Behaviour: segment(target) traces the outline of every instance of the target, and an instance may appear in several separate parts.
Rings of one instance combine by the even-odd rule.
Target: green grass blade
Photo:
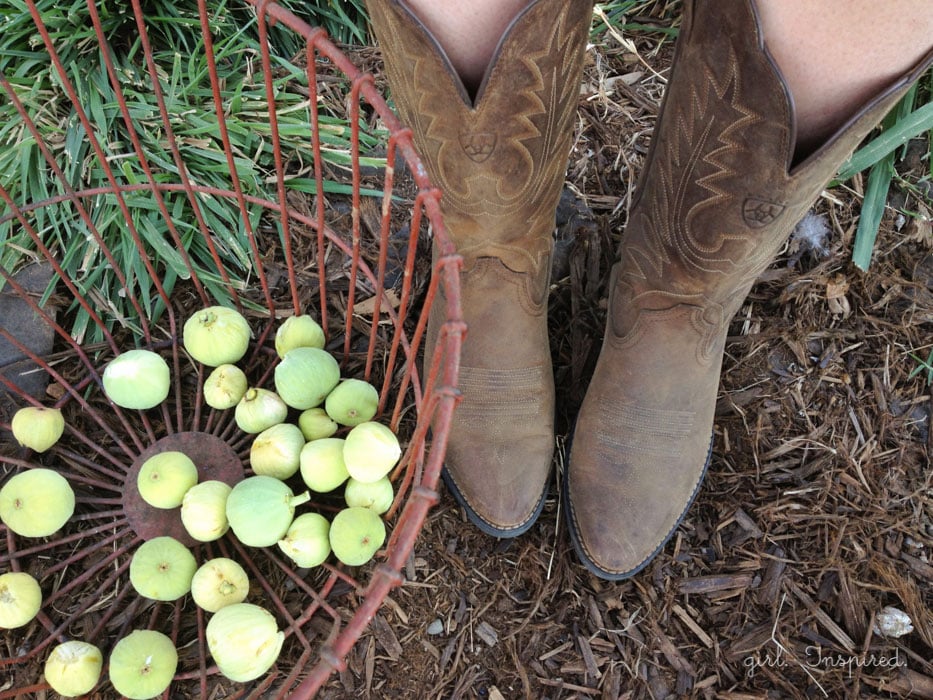
[[[924,109],[913,110],[918,92],[918,85],[914,84],[906,93],[899,103],[882,121],[882,133],[876,140],[887,136],[889,148],[881,149],[885,154],[874,160],[869,173],[858,226],[855,236],[852,257],[853,263],[860,269],[866,272],[869,267],[873,250],[895,172],[896,149],[907,142],[900,139],[904,124],[907,132],[916,127],[917,121],[915,115]]]
[[[856,174],[873,166],[898,148],[904,145],[911,139],[926,131],[933,130],[933,102],[926,104],[911,112],[889,129],[884,130],[881,134],[851,156],[840,169],[836,177],[836,181],[844,181],[852,177]]]
[[[860,269],[866,272],[869,266],[874,245],[887,200],[888,193],[894,172],[894,153],[892,152],[881,161],[875,164],[870,170],[854,244],[852,257],[854,264]]]

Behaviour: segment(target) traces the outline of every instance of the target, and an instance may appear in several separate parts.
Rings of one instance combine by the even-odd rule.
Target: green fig
[[[304,436],[306,441],[310,441],[322,438],[327,438],[333,436],[337,431],[339,427],[337,423],[328,415],[323,407],[316,407],[305,410],[299,415],[298,424]]]
[[[275,390],[285,403],[292,408],[303,410],[321,405],[329,394],[338,383],[340,378],[340,370],[336,359],[329,353],[323,349],[308,347],[298,347],[287,352],[284,357],[276,366],[274,372]]]
[[[139,546],[132,556],[129,569],[129,577],[131,584],[138,594],[149,599],[163,601],[174,601],[189,592],[193,575],[198,568],[194,555],[180,542],[169,536],[159,536],[145,542]]]
[[[234,415],[236,424],[244,432],[252,434],[259,433],[274,425],[284,422],[288,414],[288,407],[277,393],[263,388],[250,388],[236,406]]]
[[[204,399],[206,404],[212,408],[219,410],[225,410],[236,406],[249,388],[246,375],[238,366],[229,363],[216,366],[208,376],[204,385]]]
[[[325,561],[330,553],[329,532],[330,524],[324,516],[318,513],[305,513],[295,518],[285,535],[278,543],[279,548],[298,566],[304,568],[311,568],[319,565]]]
[[[187,455],[179,451],[165,451],[149,457],[141,466],[137,479],[137,488],[144,501],[155,508],[172,509],[180,506],[187,491],[198,482],[198,468]]]
[[[44,679],[56,693],[65,697],[85,696],[98,684],[103,665],[103,657],[99,648],[92,644],[78,640],[71,640],[59,644],[52,650],[44,665]]]
[[[326,493],[332,491],[345,482],[349,476],[343,459],[344,447],[344,440],[340,438],[323,438],[306,443],[300,454],[300,470],[302,478],[307,486],[312,490],[319,493]]]
[[[310,347],[323,349],[325,344],[325,335],[323,330],[316,320],[308,315],[300,315],[287,318],[277,330],[275,338],[275,348],[279,357],[283,358],[291,350],[298,347]]]
[[[132,700],[146,700],[160,696],[168,689],[177,669],[178,655],[175,645],[167,635],[154,630],[135,630],[115,643],[109,661],[109,676],[114,689],[121,695]]]
[[[250,450],[250,465],[255,474],[271,476],[283,480],[290,478],[298,471],[300,453],[305,444],[305,439],[303,433],[297,425],[283,422],[270,427],[258,434],[253,441]]]
[[[360,481],[367,482],[377,481],[388,474],[397,463],[401,455],[401,449],[396,435],[387,426],[371,421],[362,423],[352,428],[345,438],[344,460],[349,475]]]
[[[378,409],[379,395],[375,387],[365,381],[351,378],[344,380],[329,393],[324,404],[327,414],[336,422],[343,425],[352,427],[371,420],[375,415]]]
[[[382,514],[388,511],[394,499],[394,487],[387,476],[373,482],[362,482],[352,477],[347,480],[344,491],[344,500],[348,506],[357,506],[369,508],[378,514]]]
[[[105,395],[115,404],[124,408],[143,410],[155,407],[167,398],[171,385],[170,369],[164,358],[154,352],[142,349],[134,349],[122,353],[107,364],[101,377]]]
[[[60,409],[35,406],[28,406],[20,409],[15,413],[11,422],[11,427],[14,438],[23,446],[38,452],[44,452],[56,444],[63,434],[65,422]]]
[[[31,574],[24,572],[8,572],[0,575],[0,629],[14,629],[25,625],[35,618],[41,608],[42,598],[42,592],[39,583]]]
[[[237,310],[221,306],[211,306],[201,310],[188,318],[183,327],[183,344],[188,353],[197,361],[212,367],[235,363],[242,359],[246,353],[251,336],[251,330],[247,321]]]
[[[74,513],[75,507],[75,494],[67,479],[52,469],[35,467],[14,475],[0,488],[0,520],[13,532],[24,537],[46,537],[55,533],[64,526]]]
[[[338,560],[349,566],[358,566],[369,562],[385,541],[386,535],[384,522],[380,516],[368,508],[356,507],[349,507],[338,512],[333,518],[329,531],[329,538],[332,550]]]
[[[228,605],[243,602],[248,594],[249,588],[249,581],[247,573],[239,563],[226,557],[218,557],[207,561],[199,567],[192,578],[191,589],[191,596],[195,603],[204,610],[213,613]]]

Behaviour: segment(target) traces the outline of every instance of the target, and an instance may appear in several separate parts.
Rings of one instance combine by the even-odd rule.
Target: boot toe
[[[563,482],[563,496],[571,540],[578,557],[590,572],[606,580],[620,581],[635,575],[649,564],[671,538],[695,499],[710,461],[711,449],[701,462],[689,465],[666,460],[631,461],[624,457],[612,467],[612,476],[594,477],[592,473],[575,474]]]
[[[449,449],[443,475],[446,485],[472,522],[483,532],[495,537],[506,538],[515,537],[525,532],[532,526],[543,509],[548,490],[550,468],[553,454],[553,439],[549,436],[544,435],[496,440],[476,440],[469,444],[452,445]]]

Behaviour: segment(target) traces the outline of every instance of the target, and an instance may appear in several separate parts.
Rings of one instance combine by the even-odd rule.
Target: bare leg
[[[933,45],[933,6],[929,0],[892,0],[883,3],[872,0],[759,0],[757,4],[766,42],[784,76],[794,98],[798,122],[798,150],[804,152],[819,145],[851,116],[861,104],[915,64]]]
[[[439,42],[466,86],[472,91],[478,87],[495,49],[507,26],[527,4],[529,0],[408,0],[408,4]]]

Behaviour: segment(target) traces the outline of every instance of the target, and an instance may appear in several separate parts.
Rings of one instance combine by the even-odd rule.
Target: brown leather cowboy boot
[[[401,0],[370,0],[368,6],[375,33],[383,53],[392,97],[403,121],[412,127],[414,139],[434,183],[442,190],[441,205],[447,228],[463,259],[461,307],[468,329],[461,360],[460,386],[463,396],[450,431],[445,468],[446,482],[473,522],[486,533],[501,537],[516,536],[529,528],[543,507],[554,448],[554,390],[546,318],[555,213],[567,166],[592,7],[591,1],[533,0],[506,29],[475,97],[470,95],[432,34]],[[436,336],[438,318],[432,312],[425,353],[430,353]]]
[[[572,539],[580,558],[592,572],[611,581],[626,578],[642,569],[670,538],[698,491],[710,459],[714,412],[727,327],[746,295],[839,166],[930,63],[930,58],[865,105],[844,127],[801,162],[794,164],[795,129],[792,104],[785,83],[764,47],[752,0],[690,1],[687,6],[662,111],[612,275],[607,325],[600,356],[577,421],[563,492]]]

